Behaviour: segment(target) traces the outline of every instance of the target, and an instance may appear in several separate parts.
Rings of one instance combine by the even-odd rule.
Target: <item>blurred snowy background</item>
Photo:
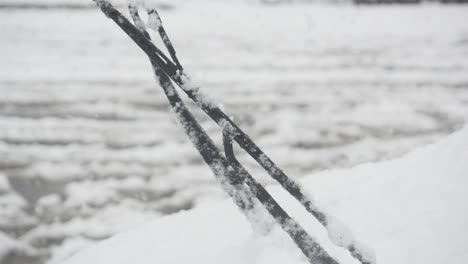
[[[110,236],[167,214],[190,208],[205,201],[224,197],[214,178],[176,124],[165,98],[155,83],[146,57],[118,28],[87,1],[51,1],[1,0],[0,8],[0,264],[57,263],[78,250]],[[278,1],[215,1],[179,0],[162,3],[160,12],[182,60],[192,75],[289,175],[298,177],[318,170],[347,167],[360,163],[396,157],[418,146],[433,142],[460,127],[468,118],[468,6],[431,4],[399,6],[354,6],[349,3],[315,4],[296,3],[265,5],[260,3]],[[262,171],[241,153],[241,158],[264,183],[271,183]],[[221,138],[220,131],[205,117],[199,113],[200,119],[216,140]]]

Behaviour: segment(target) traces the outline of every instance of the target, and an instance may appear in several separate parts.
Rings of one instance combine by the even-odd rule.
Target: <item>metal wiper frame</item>
[[[320,210],[299,183],[286,175],[218,106],[207,99],[202,93],[199,87],[193,85],[177,57],[175,49],[166,33],[157,10],[153,8],[145,8],[157,31],[170,55],[170,59],[158,48],[154,45],[144,23],[139,14],[138,7],[135,3],[129,4],[129,12],[134,24],[133,24],[107,0],[93,0],[100,8],[104,14],[115,22],[148,56],[158,83],[162,88],[179,122],[205,162],[210,168],[224,189],[249,220],[253,219],[256,204],[260,202],[267,211],[281,227],[287,233],[311,264],[339,264],[336,260],[327,253],[308,233],[298,222],[287,213],[259,182],[255,180],[236,158],[234,154],[233,145],[234,141],[252,157],[274,179],[286,190],[311,214],[328,230],[331,216]],[[179,87],[214,121],[222,128],[224,151],[224,156],[213,141],[197,121],[178,94],[175,85]],[[355,240],[343,245],[338,245],[348,249],[353,256],[363,264],[370,264],[375,262],[365,258],[361,251],[357,250]]]

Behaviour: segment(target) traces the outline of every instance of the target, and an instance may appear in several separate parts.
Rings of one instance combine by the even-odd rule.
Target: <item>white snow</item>
[[[465,197],[468,190],[468,126],[440,142],[414,151],[399,159],[373,164],[364,164],[348,170],[335,170],[312,175],[304,179],[304,185],[316,196],[318,201],[341,219],[361,239],[375,251],[378,263],[425,263],[468,263],[466,227],[468,220],[468,207]],[[241,214],[230,201],[224,201],[159,219],[130,232],[120,234],[70,259],[66,264],[90,263],[201,263],[269,263],[306,263],[298,251],[280,230],[275,230],[266,237],[258,237],[252,233],[249,225]],[[357,263],[343,251],[332,246],[323,229],[286,194],[277,187],[269,188],[286,208],[306,226],[308,230],[327,250],[344,263]]]
[[[0,194],[2,194],[8,192],[10,189],[10,185],[7,179],[6,175],[5,175],[2,173],[0,173]]]
[[[4,262],[9,256],[13,255],[17,255],[21,254],[24,256],[30,256],[28,257],[36,256],[40,256],[41,252],[40,251],[35,249],[24,243],[16,240],[10,237],[2,232],[0,232],[0,263],[6,263]],[[21,261],[21,257],[15,260],[17,261]]]
[[[424,5],[371,7],[343,5],[294,5],[260,6],[217,0],[203,6],[199,0],[167,0],[175,8],[159,10],[165,26],[182,62],[195,81],[219,103],[271,158],[292,176],[302,176],[327,168],[345,168],[360,163],[397,157],[410,150],[442,138],[468,121],[468,5]],[[91,5],[92,9],[1,10],[0,29],[3,37],[0,43],[0,102],[0,168],[5,177],[0,176],[0,229],[16,240],[50,252],[54,261],[59,261],[85,243],[83,239],[102,239],[151,219],[197,205],[206,206],[225,195],[182,131],[176,124],[163,93],[155,84],[147,58],[111,21],[105,18],[90,0],[2,0],[1,4],[36,3]],[[327,204],[327,209],[347,226],[357,240],[374,247],[340,211]],[[239,150],[238,157],[261,182],[269,182],[263,170]],[[197,110],[196,115],[215,141],[221,141],[221,130]],[[118,228],[108,228],[115,218],[122,220]],[[322,194],[316,198],[320,203],[328,194]],[[79,226],[83,232],[71,232]],[[313,190],[314,197],[322,190]]]
[[[153,14],[148,16],[148,20],[147,24],[148,28],[152,29],[156,32],[158,32],[161,26],[162,26],[162,22],[159,16]]]
[[[18,242],[12,238],[0,232],[0,246],[1,244],[0,251],[0,260],[1,260],[13,249],[17,248],[17,246]]]

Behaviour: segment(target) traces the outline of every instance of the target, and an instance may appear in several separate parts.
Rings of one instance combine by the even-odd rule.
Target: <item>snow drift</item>
[[[303,181],[306,188],[313,193],[319,203],[347,225],[359,240],[371,246],[379,263],[468,263],[466,227],[468,220],[468,206],[464,199],[468,190],[468,126],[440,142],[412,152],[399,159],[375,164],[364,164],[349,170],[328,171],[306,177]],[[214,203],[205,203],[196,209],[161,218],[136,230],[118,235],[69,259],[65,264],[92,263],[137,263],[141,264],[150,263],[266,263],[306,263],[300,252],[280,229],[272,230],[267,237],[258,236],[230,200]],[[344,250],[333,246],[328,239],[324,229],[281,189],[272,186],[271,190],[284,207],[288,209],[328,251],[342,263],[358,263]]]

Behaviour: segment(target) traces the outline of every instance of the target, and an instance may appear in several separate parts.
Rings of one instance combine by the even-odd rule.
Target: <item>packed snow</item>
[[[388,6],[374,7],[342,5],[285,5],[271,6],[249,5],[235,1],[215,1],[200,8],[200,2],[175,1],[170,7],[159,10],[167,31],[191,77],[223,108],[288,175],[299,177],[326,169],[348,168],[360,163],[395,158],[417,147],[439,140],[462,126],[468,119],[468,7],[451,5]],[[0,239],[1,263],[16,261],[34,264],[56,264],[75,252],[113,235],[155,220],[165,215],[200,206],[226,196],[176,123],[160,87],[156,86],[146,56],[109,20],[90,3],[91,8],[21,9],[2,8],[5,3],[64,3],[60,0],[2,0],[0,4],[0,93]],[[338,210],[327,204],[327,209],[353,233],[355,239],[375,250],[379,260],[382,253]],[[262,183],[272,183],[263,170],[240,151],[237,156]],[[194,113],[218,144],[221,140],[221,130],[199,112]],[[328,197],[314,189],[320,202]]]
[[[440,142],[417,150],[398,159],[374,164],[364,164],[348,170],[332,170],[308,176],[303,179],[304,186],[316,195],[318,201],[345,222],[359,237],[371,246],[377,257],[378,263],[426,263],[468,263],[466,227],[468,220],[468,205],[465,198],[468,188],[468,163],[468,126]],[[121,234],[81,253],[64,264],[101,263],[127,264],[131,262],[146,263],[242,263],[246,264],[307,263],[290,241],[280,230],[274,230],[265,237],[252,233],[250,225],[230,200],[216,203],[206,203],[196,209],[161,218],[136,230]],[[327,238],[323,228],[286,193],[277,187],[269,188],[286,208],[305,225],[310,233],[341,263],[358,263],[342,250],[333,246]]]

